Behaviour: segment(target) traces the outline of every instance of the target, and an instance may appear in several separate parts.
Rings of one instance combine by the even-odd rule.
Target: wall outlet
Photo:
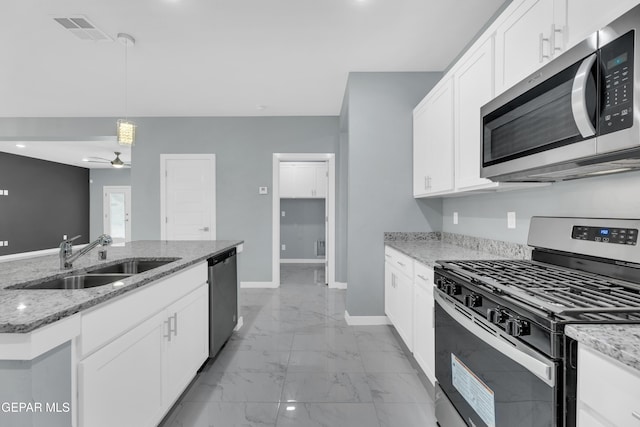
[[[259,194],[264,195],[268,194],[268,187],[259,187]]]
[[[456,225],[458,224],[458,212],[453,212],[453,224]]]
[[[516,213],[514,212],[507,212],[507,228],[510,229],[515,229],[516,227]]]
[[[281,246],[281,250],[284,251],[286,250],[286,244],[282,244]]]
[[[282,217],[285,217],[285,211],[282,211],[281,214]]]

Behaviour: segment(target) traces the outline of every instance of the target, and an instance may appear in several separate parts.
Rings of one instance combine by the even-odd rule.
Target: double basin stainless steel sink
[[[88,269],[84,272],[80,273],[71,273],[66,276],[54,278],[36,283],[30,282],[11,286],[9,289],[83,289],[106,285],[110,284],[114,286],[123,286],[122,280],[136,274],[148,271],[178,260],[180,258],[155,259],[151,260],[142,258],[135,258],[105,266],[98,266]]]

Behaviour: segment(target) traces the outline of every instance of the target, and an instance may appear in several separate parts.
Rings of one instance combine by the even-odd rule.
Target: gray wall
[[[127,168],[122,169],[94,169],[90,170],[90,220],[90,239],[93,240],[103,233],[103,202],[104,204],[103,189],[104,186],[131,186],[131,171]],[[132,229],[136,224],[132,222]]]
[[[337,282],[347,283],[348,270],[347,253],[348,243],[347,239],[348,219],[348,134],[346,130],[341,129],[339,147],[336,164],[336,176],[339,183],[336,192],[336,266],[335,273]]]
[[[546,216],[575,216],[617,218],[640,218],[640,199],[638,195],[640,187],[640,172],[629,172],[615,175],[596,177],[557,183],[547,187],[448,199],[444,199],[443,208],[443,231],[521,243],[526,243],[531,216],[539,215]],[[507,211],[516,211],[516,229],[507,229]],[[459,212],[459,225],[453,225],[452,219],[453,212]]]
[[[0,196],[0,240],[8,241],[10,245],[0,247],[0,255],[4,255],[55,248],[59,245],[64,234],[70,237],[78,235],[83,236],[75,243],[87,243],[89,236],[89,174],[87,169],[8,153],[0,153],[0,189],[9,191],[7,196]]]
[[[280,208],[281,212],[285,212],[285,216],[281,218],[281,244],[286,244],[286,250],[281,250],[280,255],[281,259],[310,259],[325,258],[316,256],[315,249],[315,244],[317,240],[325,240],[325,199],[280,199]]]
[[[350,315],[371,316],[384,315],[384,300],[383,231],[440,231],[442,226],[442,200],[415,200],[412,195],[412,128],[412,110],[441,77],[442,73],[350,73],[347,86],[348,154],[348,274],[347,309]]]
[[[71,425],[71,412],[46,412],[46,404],[56,404],[60,411],[64,411],[64,403],[71,409],[71,343],[66,343],[30,361],[0,361],[0,402],[39,402],[42,406],[42,412],[0,413],[0,424],[4,427],[67,427]]]
[[[136,118],[138,136],[132,154],[134,164],[131,172],[133,229],[133,239],[160,239],[160,181],[160,153],[216,153],[217,199],[217,239],[244,239],[245,243],[239,270],[240,281],[272,281],[272,153],[335,153],[338,145],[338,117],[275,117],[268,118]],[[258,195],[258,186],[269,186],[269,195]]]

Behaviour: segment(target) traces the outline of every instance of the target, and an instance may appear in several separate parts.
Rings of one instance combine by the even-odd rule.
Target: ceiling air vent
[[[78,38],[82,40],[101,41],[113,41],[113,39],[94,25],[84,16],[75,16],[71,17],[58,17],[53,19],[66,29],[73,33]]]

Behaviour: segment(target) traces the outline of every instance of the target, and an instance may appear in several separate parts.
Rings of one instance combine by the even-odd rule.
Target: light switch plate
[[[4,246],[4,242],[2,241],[0,241],[0,247],[3,247]]]
[[[9,246],[9,242],[8,241],[4,241],[4,245],[5,247]]]
[[[9,194],[8,190],[4,190],[4,195],[6,196],[10,195]]]
[[[458,224],[458,212],[453,212],[453,223],[454,225]]]
[[[286,245],[284,244],[281,245],[281,250],[284,251],[286,250]]]
[[[515,229],[516,227],[516,212],[507,212],[507,228],[511,229]]]
[[[268,187],[259,187],[259,194],[264,195],[268,194]]]
[[[282,217],[285,217],[285,211],[282,211],[281,214]]]

